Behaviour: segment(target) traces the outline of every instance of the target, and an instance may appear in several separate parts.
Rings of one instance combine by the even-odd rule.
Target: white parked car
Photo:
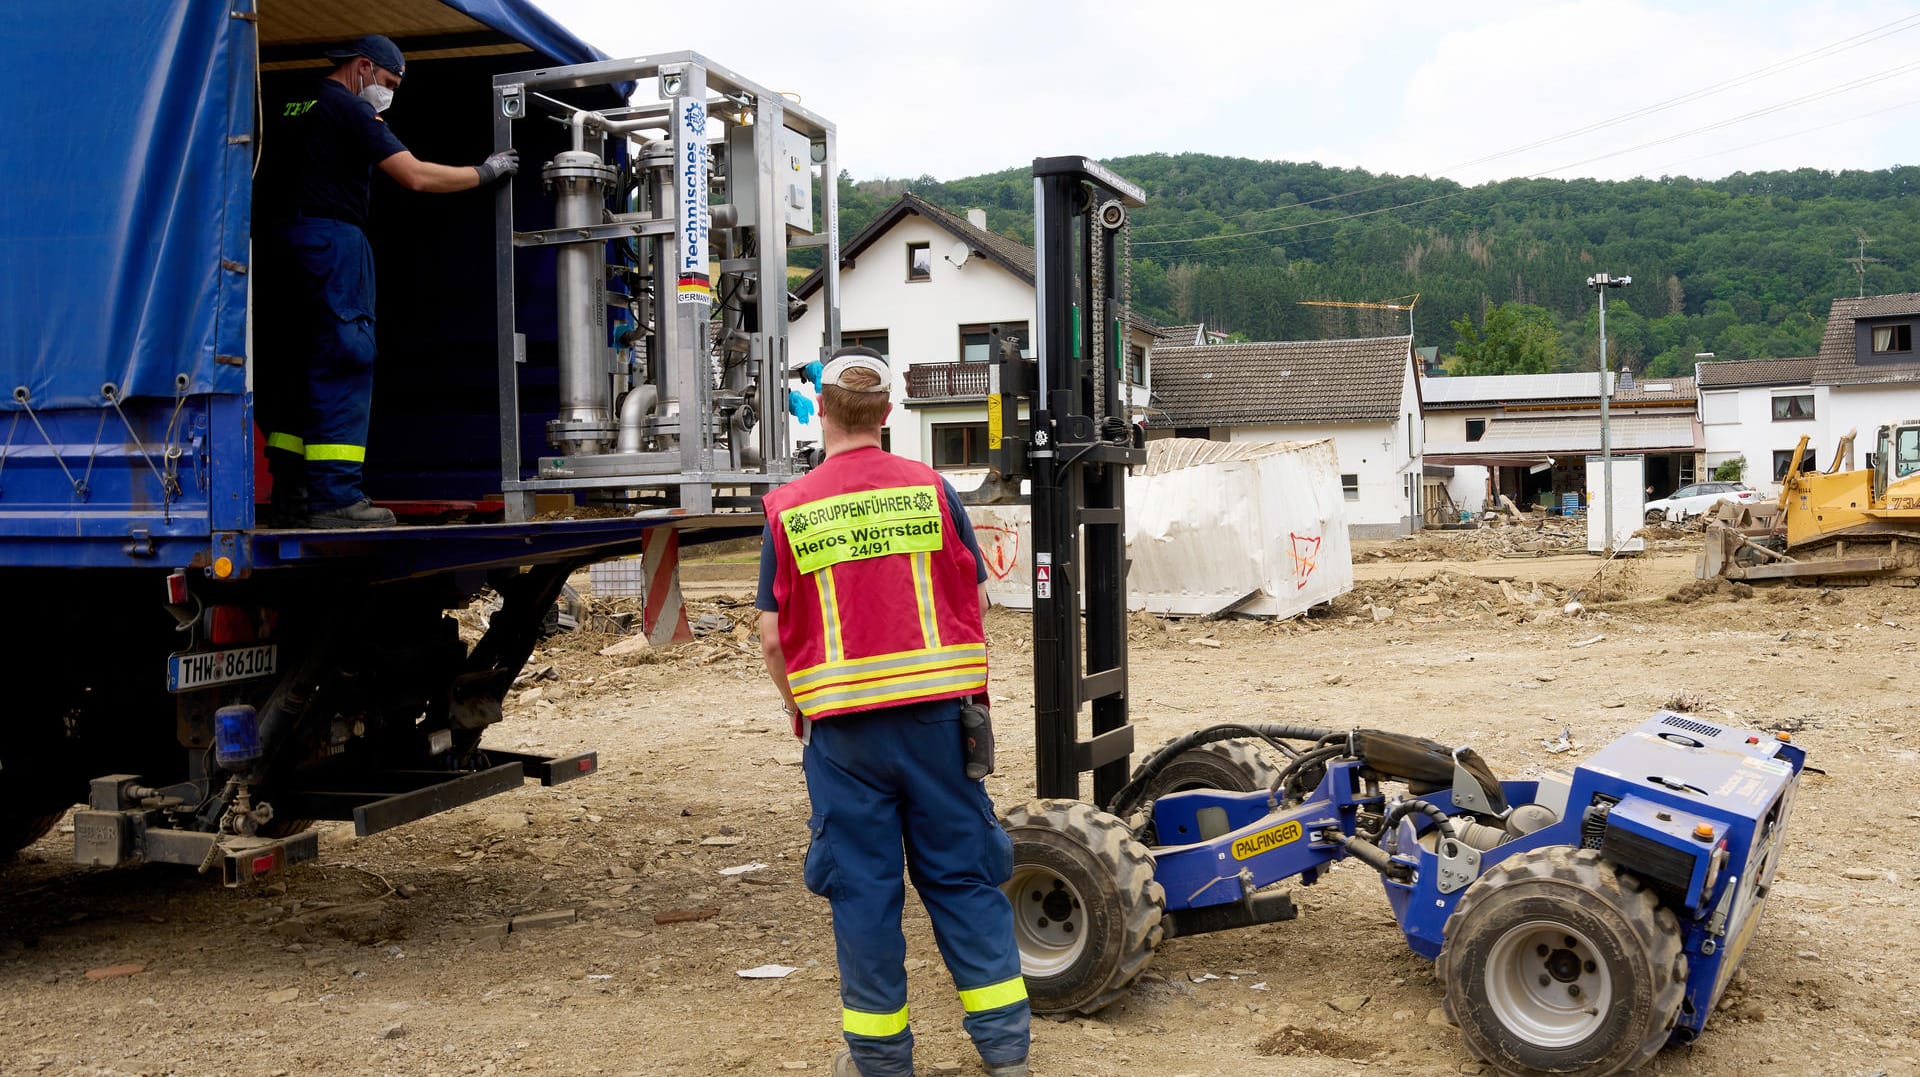
[[[1758,492],[1740,482],[1710,481],[1697,483],[1682,487],[1666,498],[1647,502],[1645,520],[1650,523],[1666,521],[1679,522],[1708,512],[1719,502],[1729,500],[1752,504],[1760,499]]]

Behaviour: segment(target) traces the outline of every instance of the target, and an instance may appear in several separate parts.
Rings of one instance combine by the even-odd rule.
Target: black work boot
[[[266,512],[266,526],[275,529],[289,529],[305,527],[309,514],[309,500],[304,484],[284,487],[276,480],[272,497]]]
[[[307,526],[316,529],[346,529],[391,526],[395,524],[396,518],[390,510],[374,506],[370,500],[364,498],[355,503],[335,509],[312,513],[307,519]]]
[[[310,510],[310,503],[304,468],[304,460],[299,456],[270,449],[266,453],[272,480],[272,491],[265,519],[266,526],[277,529],[304,527]]]

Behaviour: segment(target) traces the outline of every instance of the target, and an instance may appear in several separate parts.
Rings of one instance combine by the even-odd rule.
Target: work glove
[[[797,393],[789,393],[789,410],[793,417],[803,424],[809,422],[814,414],[815,406],[812,400]]]
[[[519,166],[519,157],[517,149],[511,148],[491,155],[478,165],[474,166],[479,177],[479,185],[484,187],[500,179],[517,173]]]
[[[803,369],[805,375],[810,381],[816,393],[821,392],[824,366],[823,361],[817,359],[807,363]]]

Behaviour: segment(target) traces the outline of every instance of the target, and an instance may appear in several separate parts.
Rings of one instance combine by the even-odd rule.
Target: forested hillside
[[[1503,360],[1478,345],[1510,324],[1528,329],[1533,369],[1591,369],[1597,350],[1595,296],[1583,283],[1594,272],[1632,275],[1635,284],[1608,297],[1608,339],[1617,363],[1658,376],[1690,372],[1695,352],[1738,358],[1809,355],[1816,351],[1831,298],[1856,294],[1858,236],[1867,236],[1866,293],[1920,291],[1920,168],[1834,173],[1811,170],[1733,175],[1721,180],[1516,180],[1470,188],[1446,180],[1378,175],[1356,170],[1190,154],[1155,154],[1104,162],[1147,190],[1150,204],[1132,217],[1134,303],[1140,311],[1169,325],[1203,320],[1249,339],[1293,339],[1405,332],[1405,313],[1299,306],[1299,300],[1387,301],[1417,292],[1416,343],[1470,359],[1462,372],[1494,372]],[[1031,243],[1031,175],[1018,169],[957,180],[841,181],[843,235],[852,236],[905,189],[951,209],[985,208],[991,229]],[[1516,303],[1489,328],[1487,314]]]

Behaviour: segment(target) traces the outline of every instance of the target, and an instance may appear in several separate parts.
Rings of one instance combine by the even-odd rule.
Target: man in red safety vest
[[[901,913],[905,895],[903,867],[910,871],[965,1009],[964,1025],[993,1077],[1026,1077],[1030,1014],[1008,900],[998,887],[1011,875],[1012,848],[980,780],[967,777],[961,703],[987,690],[984,565],[956,492],[934,470],[879,448],[892,379],[884,359],[871,349],[848,346],[830,359],[821,376],[821,424],[826,460],[809,474],[767,495],[758,600],[763,655],[794,732],[804,741],[803,764],[812,810],[804,877],[809,890],[830,900],[841,981],[843,1033],[849,1047],[833,1059],[833,1077],[910,1077],[913,1071]]]

